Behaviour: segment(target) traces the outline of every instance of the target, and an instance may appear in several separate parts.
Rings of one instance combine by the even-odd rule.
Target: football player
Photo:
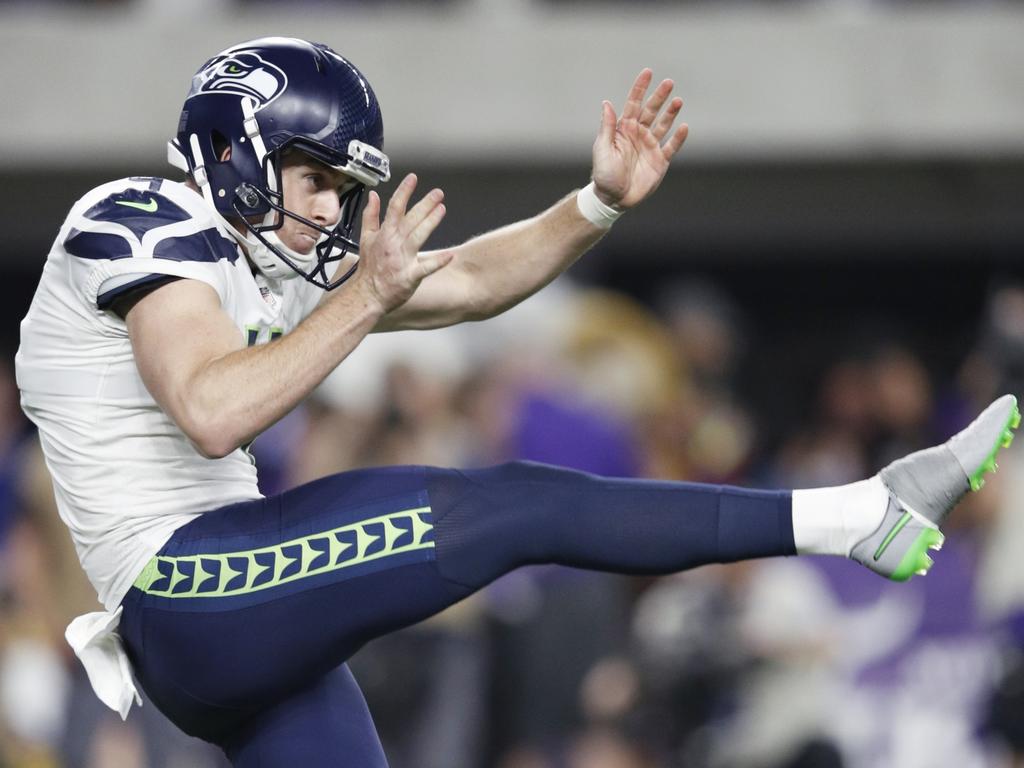
[[[63,519],[105,610],[75,620],[67,633],[101,699],[125,716],[137,694],[133,678],[181,730],[220,745],[236,766],[353,765],[369,768],[386,764],[374,726],[344,661],[367,640],[428,617],[524,563],[550,563],[628,573],[668,573],[706,563],[811,552],[848,556],[897,581],[926,571],[943,539],[938,527],[962,495],[977,486],[1020,419],[1014,397],[1002,397],[950,442],[895,462],[871,479],[843,487],[789,492],[602,478],[520,461],[473,472],[417,466],[367,469],[330,476],[271,498],[261,498],[247,444],[306,397],[370,332],[443,326],[497,315],[547,284],[597,242],[617,218],[653,193],[688,135],[670,79],[653,87],[649,69],[639,74],[619,115],[606,101],[593,151],[592,182],[537,215],[446,250],[420,250],[446,212],[437,188],[414,200],[416,176],[402,178],[384,208],[376,189],[391,177],[379,104],[365,76],[325,45],[272,37],[233,46],[206,62],[194,77],[168,154],[187,179],[127,178],[97,187],[73,206],[51,250],[22,332],[16,371],[25,411],[37,425]]]

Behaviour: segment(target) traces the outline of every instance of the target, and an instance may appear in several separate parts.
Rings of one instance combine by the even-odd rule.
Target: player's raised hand
[[[362,215],[362,227],[360,237],[360,260],[356,279],[382,307],[385,312],[393,310],[408,300],[425,277],[441,269],[450,262],[454,254],[449,251],[441,251],[421,256],[419,250],[446,214],[442,189],[432,189],[408,211],[407,207],[417,184],[417,177],[410,173],[401,182],[390,199],[383,221],[380,221],[381,200],[375,191],[371,191]]]
[[[607,204],[626,209],[633,207],[651,194],[658,187],[668,168],[671,159],[682,146],[687,136],[688,126],[684,122],[672,130],[683,103],[679,97],[672,98],[665,107],[674,86],[673,80],[664,79],[644,101],[652,79],[652,70],[644,69],[637,77],[627,97],[621,116],[617,117],[611,102],[604,101],[601,126],[593,147],[593,165],[592,176],[598,197]]]

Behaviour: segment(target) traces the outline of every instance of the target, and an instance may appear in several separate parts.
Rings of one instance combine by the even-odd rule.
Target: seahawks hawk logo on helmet
[[[201,83],[196,93],[232,93],[251,97],[257,100],[259,108],[265,107],[284,91],[287,85],[287,77],[280,68],[264,60],[256,53],[241,51],[222,58],[215,58],[197,75]]]

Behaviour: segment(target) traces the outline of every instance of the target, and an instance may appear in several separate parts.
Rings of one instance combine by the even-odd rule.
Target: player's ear
[[[223,150],[220,155],[219,159],[221,162],[225,162],[229,160],[231,156],[231,147],[227,145]]]

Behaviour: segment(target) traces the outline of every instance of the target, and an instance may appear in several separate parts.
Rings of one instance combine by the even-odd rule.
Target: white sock
[[[798,554],[827,554],[848,556],[856,544],[875,531],[880,524],[888,505],[889,493],[877,474],[870,479],[842,486],[792,491],[792,514],[794,541]]]

